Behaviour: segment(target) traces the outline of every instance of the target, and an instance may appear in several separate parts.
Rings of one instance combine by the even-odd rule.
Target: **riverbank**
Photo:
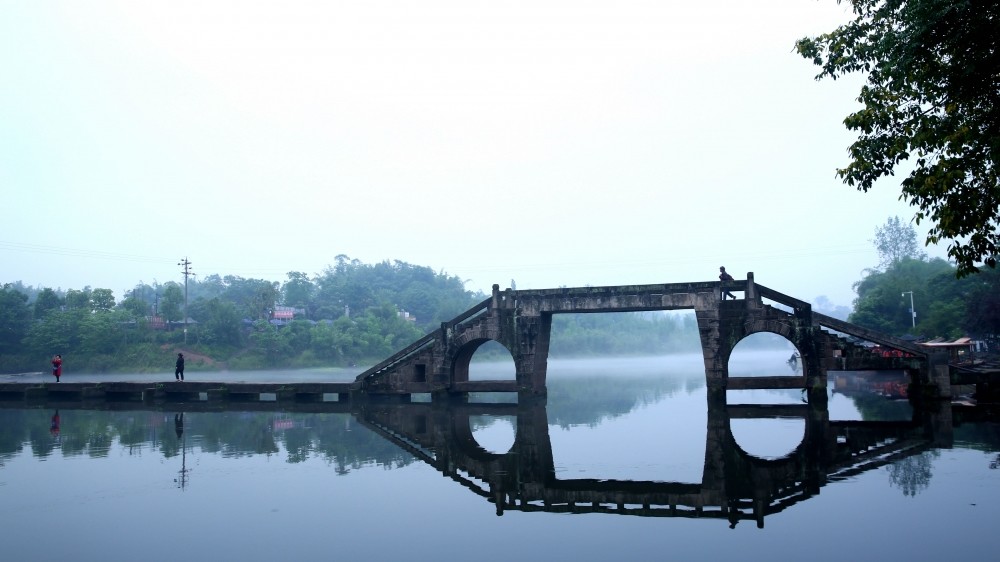
[[[185,371],[185,381],[198,382],[218,381],[235,382],[277,382],[292,380],[299,382],[352,382],[365,368],[359,367],[352,368],[324,367],[322,368],[252,370],[219,370]],[[61,378],[61,382],[73,383],[78,382],[96,383],[101,382],[170,382],[175,380],[172,368],[155,372],[87,373],[64,372]],[[9,374],[0,375],[0,382],[27,383],[55,383],[54,378],[50,373],[40,372]]]

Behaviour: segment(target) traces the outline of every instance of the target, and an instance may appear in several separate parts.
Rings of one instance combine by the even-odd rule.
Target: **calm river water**
[[[746,391],[719,398],[707,394],[698,356],[676,356],[644,359],[550,362],[549,397],[543,404],[504,404],[490,396],[447,407],[431,403],[347,405],[327,402],[291,411],[255,404],[210,411],[205,404],[159,405],[119,411],[6,405],[0,409],[0,556],[6,560],[623,560],[927,560],[949,558],[988,559],[997,554],[996,524],[1000,519],[1000,423],[981,409],[946,405],[934,413],[914,412],[906,401],[871,393],[858,380],[832,379],[826,405],[807,405],[799,391]],[[294,372],[224,375],[249,380],[298,376]],[[222,376],[193,373],[192,381]]]

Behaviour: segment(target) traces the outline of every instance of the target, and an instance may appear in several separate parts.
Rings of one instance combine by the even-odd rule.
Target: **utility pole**
[[[915,329],[915,322],[916,314],[914,309],[913,294],[912,290],[911,291],[903,292],[901,296],[906,296],[908,293],[910,296],[910,308],[912,328],[913,326]]]
[[[194,273],[190,271],[191,262],[185,257],[177,264],[183,266],[184,284],[184,325],[183,329],[184,339],[185,346],[187,342],[187,334],[188,314],[187,310],[188,300],[188,277]]]

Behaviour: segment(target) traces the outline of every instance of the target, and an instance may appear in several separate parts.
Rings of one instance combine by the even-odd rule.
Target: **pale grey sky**
[[[368,263],[389,259],[427,266],[464,278],[470,291],[516,282],[518,289],[712,280],[721,264],[739,279],[752,270],[758,282],[807,301],[823,294],[836,304],[850,305],[853,282],[878,261],[869,239],[889,215],[909,220],[913,210],[898,200],[898,176],[864,195],[841,183],[834,174],[853,138],[841,122],[854,107],[860,78],[815,82],[816,68],[793,52],[796,38],[830,30],[849,18],[848,7],[831,0],[676,2],[650,1],[289,1],[31,2],[0,0],[0,184],[4,196],[0,280],[60,288],[105,287],[121,295],[139,281],[182,281],[178,261],[186,255],[197,273],[285,280],[288,271],[318,274],[341,253]]]

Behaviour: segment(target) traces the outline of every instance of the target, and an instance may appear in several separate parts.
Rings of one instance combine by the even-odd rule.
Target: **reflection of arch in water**
[[[517,441],[517,426],[515,423],[515,434],[514,441],[504,452],[500,452],[487,449],[484,445],[477,440],[473,428],[472,418],[478,416],[485,416],[485,414],[467,413],[452,421],[452,431],[455,438],[455,445],[458,450],[469,457],[487,460],[493,460],[497,457],[501,457],[510,453]],[[494,413],[493,416],[502,415]]]
[[[741,519],[754,519],[761,528],[765,515],[780,511],[789,505],[818,494],[822,484],[821,469],[821,444],[825,441],[828,422],[827,409],[804,405],[762,406],[752,405],[716,407],[718,418],[709,424],[717,434],[721,452],[727,502],[727,518],[733,527]],[[791,451],[779,459],[764,459],[750,454],[741,447],[732,431],[731,419],[771,419],[775,417],[800,418],[804,421],[803,440]]]
[[[807,404],[774,406],[768,405],[735,405],[726,407],[727,412],[724,449],[737,454],[739,458],[746,458],[771,466],[781,466],[787,459],[801,456],[809,449],[809,445],[817,439],[816,433],[824,431],[822,424],[809,419],[813,411]],[[747,450],[741,445],[732,428],[732,419],[780,419],[801,419],[803,423],[803,433],[799,442],[790,451],[778,458],[766,458],[760,457]]]
[[[753,520],[762,527],[764,518],[814,496],[829,481],[872,469],[950,441],[950,409],[936,414],[925,413],[921,419],[908,422],[830,422],[825,407],[726,406],[723,398],[710,400],[704,474],[701,484],[646,481],[574,479],[556,480],[545,406],[538,405],[459,404],[448,408],[430,404],[371,405],[358,415],[363,423],[495,505],[498,516],[507,510],[579,513],[590,512],[660,517],[702,517],[728,520],[732,526],[742,520]],[[805,439],[793,452],[780,459],[761,459],[743,452],[731,434],[731,418],[802,416],[806,422]],[[506,455],[483,451],[472,436],[469,416],[487,414],[516,415],[515,443]]]
[[[415,456],[480,495],[495,503],[499,514],[508,505],[516,502],[516,492],[519,481],[546,481],[554,474],[551,447],[544,407],[509,404],[454,404],[446,408],[438,404],[372,404],[360,413],[359,418],[363,424],[409,451]],[[509,451],[503,454],[486,451],[474,439],[470,417],[481,415],[500,415],[516,417],[514,442]]]

